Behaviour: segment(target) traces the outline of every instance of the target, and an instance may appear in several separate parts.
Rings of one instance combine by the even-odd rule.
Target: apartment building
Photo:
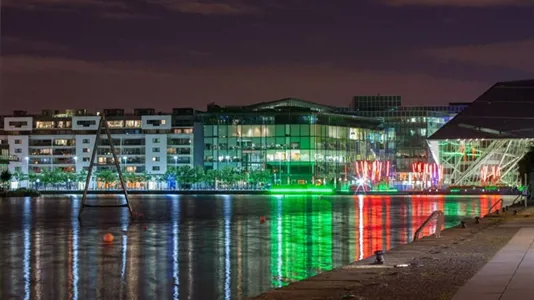
[[[81,109],[64,111],[46,110],[37,115],[31,115],[24,111],[15,111],[12,115],[3,117],[3,128],[0,128],[0,141],[7,143],[10,153],[18,157],[18,161],[9,163],[10,172],[39,173],[46,169],[61,169],[68,172],[80,172],[89,167],[91,156],[95,143],[96,132],[100,119],[100,115]],[[123,109],[107,109],[102,112],[106,117],[114,145],[121,164],[126,171],[136,173],[164,174],[169,166],[201,165],[202,155],[195,161],[194,145],[196,140],[195,133],[202,135],[202,126],[196,121],[195,110],[187,108],[173,109],[171,113],[161,113],[150,109],[134,109],[132,113],[128,113]],[[109,163],[113,162],[109,139],[103,135],[97,149],[96,157],[97,169],[110,168]],[[198,141],[201,149],[203,141],[201,137]]]

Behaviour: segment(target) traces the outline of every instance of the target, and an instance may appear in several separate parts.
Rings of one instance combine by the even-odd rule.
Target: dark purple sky
[[[198,0],[1,0],[2,4],[2,71],[0,112],[8,112],[14,109],[37,111],[43,108],[87,108],[92,110],[108,107],[153,107],[161,110],[184,106],[202,109],[210,102],[221,104],[246,104],[288,97],[293,97],[334,105],[347,105],[353,95],[372,94],[390,94],[401,95],[405,104],[442,104],[455,101],[471,101],[496,81],[534,78],[534,8],[532,0]]]

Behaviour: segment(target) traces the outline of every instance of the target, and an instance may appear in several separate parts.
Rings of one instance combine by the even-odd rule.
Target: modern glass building
[[[534,139],[534,118],[532,114],[534,107],[534,80],[502,82],[496,84],[478,98],[468,107],[435,133],[429,137],[429,142],[433,155],[443,170],[445,185],[472,186],[520,185],[522,181],[519,176],[517,163],[527,152]]]
[[[401,96],[392,96],[379,95],[375,96],[357,96],[353,98],[352,110],[357,116],[376,118],[382,121],[385,129],[395,132],[395,145],[389,146],[397,151],[389,158],[392,162],[392,167],[397,187],[403,189],[410,188],[420,188],[435,185],[439,175],[439,171],[433,172],[436,178],[422,180],[419,170],[420,166],[433,167],[436,163],[429,150],[427,139],[453,117],[468,106],[464,103],[452,103],[447,106],[402,106]]]
[[[317,104],[297,99],[288,98],[271,102],[267,102],[243,107],[222,107],[211,105],[202,117],[204,125],[204,166],[209,169],[220,169],[226,166],[243,170],[267,169],[272,171],[275,183],[281,184],[305,184],[322,182],[347,181],[354,179],[352,167],[356,161],[378,160],[387,153],[391,153],[395,150],[390,147],[395,143],[388,143],[395,135],[383,130],[379,120],[338,113],[334,107]]]

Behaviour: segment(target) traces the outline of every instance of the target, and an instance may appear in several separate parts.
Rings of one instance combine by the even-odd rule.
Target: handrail
[[[522,201],[524,196],[525,195],[521,194],[517,196],[516,199],[515,198],[511,204],[512,206],[518,203],[515,202],[518,200]]]
[[[495,206],[500,203],[501,204],[501,208],[497,209],[500,210],[503,206],[503,200],[502,198],[498,200],[494,205],[490,207],[487,214],[489,214],[487,215],[491,214],[492,211]]]
[[[440,210],[436,210],[431,213],[428,217],[416,231],[414,235],[414,240],[420,239],[419,238],[419,237],[422,231],[433,219],[437,219],[436,233],[436,237],[440,237],[441,228],[444,223],[444,213]]]

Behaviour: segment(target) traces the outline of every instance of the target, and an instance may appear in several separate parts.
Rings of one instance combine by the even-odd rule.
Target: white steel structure
[[[534,139],[534,80],[503,82],[496,84],[482,95],[469,106],[429,138],[429,143],[432,154],[438,163],[443,169],[445,185],[479,186],[498,185],[520,185],[522,181],[519,177],[517,163],[527,152]]]
[[[95,140],[95,134],[101,117],[83,110],[51,111],[46,110],[39,115],[29,115],[23,111],[16,111],[10,116],[3,116],[3,128],[0,128],[0,141],[9,145],[9,152],[20,159],[8,165],[11,173],[39,173],[46,169],[61,169],[66,172],[79,173],[88,169]],[[152,109],[135,109],[133,114],[125,114],[121,108],[112,110],[104,110],[117,154],[125,171],[133,173],[164,174],[169,166],[187,166],[202,165],[195,161],[194,151],[195,133],[202,132],[202,126],[194,122],[194,109],[174,109],[172,113],[157,113]],[[97,169],[104,168],[112,159],[111,149],[106,139],[97,149],[96,157]],[[150,186],[156,182],[148,182]],[[97,185],[93,180],[92,185]]]

